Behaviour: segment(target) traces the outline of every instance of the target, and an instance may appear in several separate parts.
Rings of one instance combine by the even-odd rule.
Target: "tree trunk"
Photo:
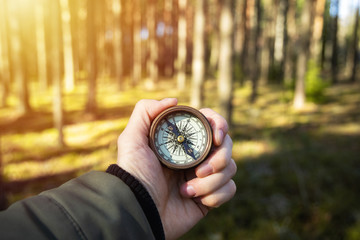
[[[40,84],[40,89],[44,91],[47,90],[48,86],[47,71],[47,61],[46,50],[45,29],[45,25],[44,6],[44,2],[42,1],[37,1],[36,3],[35,10],[36,32],[36,36],[37,56],[38,76],[39,86]]]
[[[333,21],[333,31],[332,48],[331,67],[332,79],[332,83],[334,84],[338,82],[338,35],[338,22],[339,8],[339,4],[340,0],[334,0],[334,9],[335,9],[334,13],[335,15]]]
[[[113,0],[112,10],[114,17],[114,53],[115,71],[116,81],[118,85],[118,89],[121,90],[123,89],[123,81],[122,76],[123,78],[123,64],[122,43],[122,26],[121,21],[122,9],[122,5],[121,0]]]
[[[148,20],[149,40],[149,44],[150,56],[148,64],[149,64],[149,67],[150,79],[153,87],[158,80],[158,47],[156,33],[156,27],[157,29],[156,20],[156,0],[150,0],[148,4]]]
[[[356,11],[355,22],[354,27],[353,40],[352,51],[351,51],[353,55],[353,60],[352,64],[351,71],[350,81],[354,83],[356,81],[357,73],[357,68],[359,60],[358,61],[359,56],[358,51],[359,53],[358,43],[359,45],[359,21],[360,7],[358,4],[358,7]]]
[[[253,103],[255,102],[258,94],[258,79],[259,81],[261,67],[260,62],[260,51],[261,45],[260,47],[261,39],[261,20],[262,16],[261,12],[261,0],[255,0],[255,10],[253,18],[254,37],[253,42],[253,63],[251,76],[252,84],[252,91],[250,99],[250,102]]]
[[[280,60],[282,51],[281,47],[277,46],[276,47],[276,43],[281,46],[281,41],[282,37],[277,37],[277,27],[278,25],[282,26],[278,20],[278,16],[282,13],[280,9],[282,5],[280,2],[284,0],[270,0],[268,7],[267,12],[267,25],[264,31],[265,39],[265,43],[266,45],[264,54],[264,59],[262,59],[264,65],[261,70],[265,71],[262,74],[262,78],[269,80],[269,77],[273,77],[273,74],[269,74],[275,71],[277,67],[277,62],[275,58],[275,53],[280,51]],[[283,36],[283,33],[279,34]],[[270,79],[273,80],[275,79]]]
[[[243,45],[242,45],[244,38],[243,30],[242,26],[243,22],[242,14],[244,5],[242,0],[235,0],[235,6],[234,25],[234,53],[238,58],[241,54]],[[218,22],[216,21],[214,20],[214,22]],[[212,0],[214,1],[216,0]]]
[[[80,53],[80,47],[79,47],[81,40],[80,36],[81,34],[81,30],[79,16],[80,5],[80,1],[69,1],[70,17],[71,34],[72,48],[73,63],[74,73],[74,82],[75,84],[77,74],[80,70],[80,57],[79,59]]]
[[[307,62],[308,58],[310,41],[311,33],[311,0],[305,0],[301,15],[301,17],[298,28],[299,30],[299,37],[297,45],[298,47],[298,55],[297,64],[296,81],[294,101],[293,105],[295,109],[300,109],[304,107],[306,97],[305,94],[305,80],[307,69]]]
[[[203,86],[205,74],[205,42],[204,38],[205,32],[205,25],[204,4],[204,0],[196,0],[195,3],[194,29],[193,34],[193,53],[192,72],[192,76],[191,99],[191,105],[196,108],[201,108],[203,101]]]
[[[95,8],[96,0],[87,0],[87,36],[88,58],[88,95],[87,99],[86,112],[93,113],[93,115],[96,111],[97,106],[96,99],[96,90],[97,74],[98,70],[96,38],[95,12]]]
[[[54,125],[58,132],[58,145],[63,148],[65,145],[63,130],[64,120],[62,102],[62,96],[61,59],[61,37],[62,39],[60,28],[60,11],[59,13],[60,6],[59,1],[49,1],[50,9],[52,14],[51,25],[50,30],[51,28],[50,36],[51,34],[51,48],[50,55],[52,68],[53,88],[53,113]]]
[[[284,81],[285,85],[290,86],[292,83],[294,76],[294,68],[296,60],[295,44],[296,32],[296,1],[288,1],[287,21],[286,30],[287,34],[286,49],[284,59]]]
[[[280,77],[282,80],[283,76],[284,58],[285,53],[286,39],[286,28],[287,1],[289,0],[279,0],[279,4],[278,8],[277,13],[275,28],[274,50],[274,54],[275,66],[278,71],[282,76]]]
[[[20,114],[25,114],[31,111],[29,101],[28,82],[26,81],[25,61],[25,57],[23,46],[24,46],[22,36],[21,37],[22,28],[19,20],[22,13],[17,9],[11,9],[12,14],[10,14],[8,19],[10,27],[10,40],[11,56],[12,62],[10,63],[14,66],[12,71],[13,79],[17,86],[17,93],[19,101],[18,110]],[[16,4],[12,4],[8,6],[14,6],[15,8]]]
[[[96,30],[94,35],[96,39],[95,41],[96,43],[97,53],[96,51],[97,57],[97,76],[100,77],[108,75],[109,71],[109,64],[107,64],[107,58],[105,46],[106,44],[105,34],[106,34],[105,24],[107,15],[105,11],[106,11],[106,2],[108,1],[94,1],[95,8],[94,13],[95,20],[94,26]]]
[[[233,51],[233,33],[233,18],[231,10],[231,0],[223,0],[220,18],[220,42],[219,69],[218,88],[218,92],[220,107],[220,113],[228,122],[231,126],[232,107],[233,89],[232,63]]]
[[[314,61],[319,62],[321,57],[321,40],[323,31],[324,19],[324,12],[326,0],[317,0],[315,4],[314,24],[312,33],[310,54],[312,54],[310,58],[316,60]]]
[[[321,71],[325,71],[324,70],[329,68],[328,66],[330,61],[328,61],[329,57],[328,58],[329,53],[329,49],[331,50],[329,46],[331,41],[332,30],[331,27],[323,27],[323,30],[321,42],[321,50],[320,63]],[[330,9],[331,1],[325,1],[325,8],[323,18],[324,22],[324,26],[331,26],[331,22]]]
[[[168,0],[164,1],[164,21],[165,27],[164,44],[165,42],[164,48],[166,51],[166,59],[164,72],[165,76],[169,77],[173,75],[173,65],[174,57],[173,48],[172,44],[173,44],[172,38],[172,34],[169,33],[169,29],[172,24],[173,0]]]
[[[64,76],[65,90],[66,92],[70,92],[74,90],[74,72],[73,51],[72,46],[71,23],[71,17],[69,9],[69,0],[60,0],[61,9],[62,27],[63,44],[64,62]]]
[[[240,58],[241,74],[240,84],[243,85],[245,81],[245,79],[247,75],[247,63],[248,51],[249,35],[249,30],[248,5],[248,1],[250,0],[244,0],[243,2],[242,15],[242,24],[241,26],[243,35],[242,50]]]
[[[261,57],[261,75],[260,80],[265,84],[268,82],[270,65],[270,54],[271,34],[272,36],[271,29],[271,21],[272,15],[271,17],[271,12],[265,10],[263,14],[264,20],[265,18],[264,25],[263,40],[264,42],[262,46]],[[272,5],[272,0],[268,0],[264,1],[264,9],[268,9],[267,10],[271,9]]]
[[[141,5],[139,0],[134,0],[132,5],[133,7],[133,42],[134,40],[133,47],[133,70],[132,85],[134,86],[138,84],[141,80],[142,71],[141,56],[142,58],[141,45],[141,37],[140,33],[141,29]]]
[[[187,47],[186,45],[187,31],[186,14],[187,0],[178,0],[179,11],[178,28],[178,50],[177,65],[176,63],[177,69],[177,88],[181,91],[185,89],[186,81],[186,63]]]
[[[1,0],[0,3],[0,79],[1,83],[0,88],[0,107],[6,107],[7,105],[7,99],[9,94],[10,76],[10,72],[9,51],[8,36],[7,31],[8,33],[7,20],[5,19],[8,19],[7,14],[7,3],[5,0]]]
[[[210,47],[209,70],[209,73],[214,76],[218,68],[220,49],[219,23],[218,19],[219,13],[219,5],[217,0],[211,0],[209,4],[209,9],[208,18],[210,22],[211,26]]]

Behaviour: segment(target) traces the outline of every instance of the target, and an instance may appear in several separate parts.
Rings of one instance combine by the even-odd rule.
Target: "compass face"
[[[181,169],[193,167],[205,159],[211,149],[212,139],[212,135],[211,128],[205,117],[198,111],[192,108],[184,106],[177,106],[166,110],[155,119],[151,127],[150,134],[150,145],[160,161],[170,168]]]

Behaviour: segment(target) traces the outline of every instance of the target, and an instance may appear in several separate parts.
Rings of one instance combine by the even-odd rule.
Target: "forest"
[[[234,179],[237,185],[237,193],[229,203],[212,211],[182,239],[346,239],[351,240],[360,239],[360,97],[359,34],[360,0],[71,0],[0,0],[0,210],[17,201],[63,184],[70,179],[92,170],[105,170],[108,165],[115,162],[117,137],[125,127],[136,102],[142,98],[159,99],[176,96],[181,104],[198,108],[211,107],[227,119],[234,144],[233,157],[239,168]]]

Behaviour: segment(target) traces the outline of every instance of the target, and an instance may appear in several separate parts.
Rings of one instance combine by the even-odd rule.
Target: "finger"
[[[195,169],[196,176],[202,178],[211,174],[214,173],[218,172],[224,169],[229,163],[231,159],[233,143],[231,137],[227,134],[222,145],[215,150],[208,158]]]
[[[214,208],[218,207],[228,201],[235,195],[236,191],[236,185],[235,183],[231,178],[224,186],[214,192],[210,194],[197,199],[197,201],[210,208]]]
[[[222,116],[211,109],[207,108],[203,109],[200,109],[200,112],[205,115],[209,122],[212,127],[213,133],[213,138],[215,146],[219,146],[221,145],[224,138],[228,132],[229,128],[226,120]]]
[[[166,98],[160,101],[154,100],[146,100],[144,99],[137,102],[127,125],[126,129],[130,129],[130,131],[136,130],[137,131],[142,131],[142,133],[147,134],[149,130],[152,120],[159,114],[166,109],[173,106],[177,104],[177,98]]]
[[[182,185],[180,190],[181,194],[185,197],[196,197],[206,195],[211,193],[222,187],[225,184],[235,175],[237,168],[235,162],[232,160],[228,166],[222,171],[217,173],[212,174],[204,178],[195,178],[189,181]]]

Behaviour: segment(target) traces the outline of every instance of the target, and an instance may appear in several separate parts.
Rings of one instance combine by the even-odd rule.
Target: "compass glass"
[[[183,111],[173,111],[162,116],[157,120],[151,135],[153,148],[159,159],[168,166],[174,168],[185,168],[193,166],[197,164],[203,160],[209,152],[211,144],[211,132],[210,127],[204,125],[209,125],[205,118],[199,113],[197,114],[202,116],[201,117],[197,116],[191,112]]]

